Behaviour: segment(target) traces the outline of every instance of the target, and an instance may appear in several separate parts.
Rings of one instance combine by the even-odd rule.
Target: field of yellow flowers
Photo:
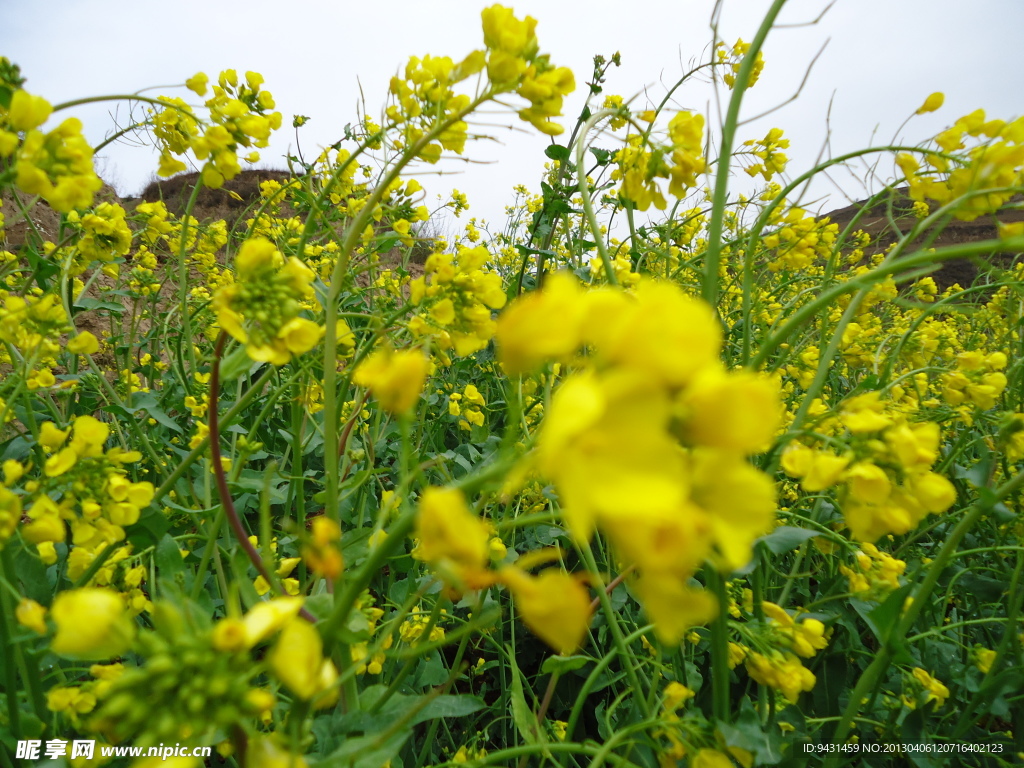
[[[263,182],[259,199],[238,222],[199,221],[189,213],[203,187],[218,189],[239,175],[284,121],[258,72],[195,74],[175,96],[139,97],[163,177],[200,168],[185,214],[160,203],[101,203],[92,152],[71,109],[30,91],[16,63],[0,57],[0,186],[9,212],[0,225],[0,764],[156,764],[227,765],[243,768],[416,768],[457,764],[507,766],[1012,765],[1024,756],[1024,523],[1023,222],[999,222],[1024,192],[1024,123],[968,114],[922,146],[876,146],[794,173],[781,130],[748,137],[738,119],[741,101],[758,80],[771,14],[750,42],[720,43],[676,88],[698,77],[715,81],[727,106],[721,126],[666,105],[641,112],[602,86],[617,57],[595,57],[587,105],[574,124],[563,117],[563,100],[582,80],[542,50],[533,20],[496,4],[482,12],[483,45],[464,58],[412,57],[392,80],[382,112],[361,117],[311,163],[291,157],[288,178]],[[416,171],[472,150],[475,114],[498,110],[550,137],[539,195],[517,188],[505,231],[488,234],[471,222],[454,237],[434,238]],[[886,158],[895,176],[864,207],[913,221],[893,243],[881,243],[852,220],[842,227],[789,201],[805,180],[861,156]],[[947,224],[994,218],[994,239],[932,247]],[[974,285],[938,285],[931,275],[943,263],[971,257],[980,265]],[[60,214],[54,233],[35,224],[43,209]],[[761,184],[753,196],[732,191],[743,174]],[[457,217],[468,205],[457,192],[444,207]],[[8,251],[4,227],[28,230]],[[917,112],[941,109],[942,94],[932,94]]]

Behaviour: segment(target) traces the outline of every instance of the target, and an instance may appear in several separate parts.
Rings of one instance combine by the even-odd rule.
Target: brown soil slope
[[[894,191],[894,198],[877,204],[864,212],[854,228],[863,230],[871,236],[872,242],[865,251],[870,254],[879,253],[911,231],[918,221],[912,212],[913,201],[906,195],[906,187]],[[972,221],[952,220],[945,225],[931,244],[932,248],[998,238],[996,222],[1011,223],[1024,221],[1024,198],[1017,196],[994,216],[985,216]],[[945,263],[931,275],[941,290],[956,283],[965,288],[972,285],[987,262],[1003,268],[1008,266],[1016,254],[1002,251],[995,251],[978,260],[958,260]],[[842,231],[865,207],[868,201],[861,201],[826,214]],[[930,234],[930,230],[914,240],[912,245],[923,245]]]
[[[266,180],[283,181],[291,177],[287,171],[267,170],[245,170],[233,179],[225,182],[221,189],[202,188],[199,192],[191,214],[198,222],[204,223],[224,219],[231,229],[240,217],[253,214],[260,203],[260,184]],[[199,176],[198,171],[175,176],[165,180],[155,180],[146,187],[140,198],[145,202],[163,201],[170,212],[178,216],[183,214]]]

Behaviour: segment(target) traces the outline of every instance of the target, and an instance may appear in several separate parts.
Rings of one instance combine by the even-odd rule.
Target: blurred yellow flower
[[[374,352],[357,367],[353,375],[353,382],[370,390],[383,408],[392,413],[401,415],[409,411],[418,401],[427,377],[429,362],[423,352],[417,349],[394,351],[386,348]]]
[[[51,616],[56,626],[56,632],[51,644],[51,650],[58,655],[77,660],[101,660],[121,655],[129,649],[134,635],[134,625],[128,617],[123,598],[113,590],[102,588],[83,588],[59,593],[51,606]]]

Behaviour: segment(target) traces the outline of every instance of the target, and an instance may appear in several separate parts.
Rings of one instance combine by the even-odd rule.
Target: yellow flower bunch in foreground
[[[719,360],[723,333],[711,308],[666,282],[642,282],[633,294],[612,288],[584,290],[567,274],[552,275],[543,290],[518,300],[500,317],[497,337],[501,362],[509,374],[532,372],[545,362],[577,363],[555,393],[542,426],[533,460],[537,470],[557,486],[565,519],[573,535],[583,543],[600,527],[626,565],[635,564],[639,572],[633,587],[663,642],[676,643],[690,626],[708,621],[717,611],[713,598],[687,584],[706,559],[725,572],[747,563],[754,539],[771,528],[775,506],[773,481],[750,465],[745,457],[768,448],[780,419],[778,384],[749,371],[727,371]],[[590,354],[576,357],[585,346]]]

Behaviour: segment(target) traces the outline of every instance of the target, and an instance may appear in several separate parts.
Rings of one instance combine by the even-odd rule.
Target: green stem
[[[989,682],[998,673],[1000,662],[1015,639],[1017,619],[1024,596],[1024,590],[1021,590],[1021,579],[1024,572],[1024,558],[1018,554],[1017,562],[1010,583],[1007,594],[1012,596],[1013,602],[1005,620],[1005,627],[1001,641],[995,651],[995,656],[972,698],[970,702],[962,711],[960,717],[953,730],[953,739],[960,738],[976,720],[971,715],[984,697],[989,694]],[[981,619],[977,622],[983,622],[988,620]]]
[[[644,696],[638,673],[634,665],[634,659],[627,644],[619,622],[620,617],[612,605],[603,580],[600,574],[593,551],[590,545],[584,545],[578,548],[582,556],[592,579],[615,644],[633,691],[634,697],[647,719],[651,716],[650,709]]]
[[[611,260],[595,214],[584,164],[585,153],[588,146],[587,138],[590,131],[598,122],[608,117],[618,114],[618,110],[612,109],[603,109],[598,111],[589,118],[583,126],[576,147],[576,168],[579,181],[579,189],[586,218],[589,225],[604,268],[606,280],[613,286],[618,286],[617,277],[613,269]]]
[[[14,644],[14,652],[29,695],[29,699],[37,718],[44,721],[48,712],[43,694],[40,685],[41,671],[35,654]],[[17,583],[10,549],[5,547],[0,555],[5,579],[12,586]],[[8,616],[13,615],[13,611],[9,607],[7,595],[0,591],[0,607],[5,623]]]
[[[191,319],[187,304],[188,294],[188,268],[185,256],[189,219],[203,185],[203,178],[201,173],[196,181],[180,221],[178,258],[179,300],[181,316],[183,323],[183,337],[192,372],[198,371],[192,332]],[[187,382],[185,388],[190,389]]]
[[[217,545],[221,527],[225,518],[224,508],[220,506],[207,534],[207,543],[193,581],[193,586],[190,597],[193,601],[197,600],[202,589],[208,567]]]
[[[707,569],[707,582],[717,599],[719,613],[710,626],[711,636],[712,692],[713,698],[712,711],[716,720],[727,725],[730,720],[730,677],[728,639],[728,601],[724,576],[712,567]]]
[[[14,646],[11,637],[11,626],[10,619],[12,615],[5,592],[0,590],[0,646],[2,650],[4,674],[4,686],[7,703],[7,713],[9,728],[15,739],[20,739],[22,734],[20,718],[21,714],[18,698],[19,689]]]
[[[702,295],[705,301],[714,308],[717,304],[719,287],[718,283],[722,244],[722,235],[727,192],[731,167],[731,155],[739,120],[739,113],[743,97],[748,85],[755,62],[763,44],[786,0],[774,0],[766,14],[741,63],[733,88],[722,132],[721,142],[709,227]]]

